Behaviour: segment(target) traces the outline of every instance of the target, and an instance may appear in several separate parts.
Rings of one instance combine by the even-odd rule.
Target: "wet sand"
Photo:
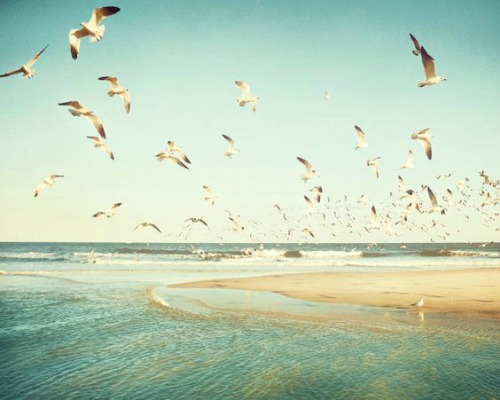
[[[423,311],[430,312],[451,313],[500,319],[500,268],[478,269],[429,271],[391,272],[335,272],[288,274],[246,278],[210,280],[171,285],[178,288],[214,288],[272,292],[295,298],[318,302],[401,308],[417,308],[410,305],[424,295]]]

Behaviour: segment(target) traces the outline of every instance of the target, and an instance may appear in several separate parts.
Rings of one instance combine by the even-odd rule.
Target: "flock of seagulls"
[[[404,225],[407,230],[419,229],[430,234],[431,230],[438,226],[446,228],[446,225],[433,219],[430,226],[419,225],[416,220],[410,221],[411,213],[445,214],[448,208],[453,207],[463,211],[472,207],[485,218],[484,223],[489,225],[498,217],[498,213],[491,215],[484,211],[485,207],[497,204],[500,200],[498,193],[499,181],[493,179],[483,170],[479,174],[483,180],[480,194],[481,204],[473,207],[470,203],[472,192],[469,178],[464,178],[457,183],[455,190],[448,188],[442,202],[428,185],[422,185],[421,192],[426,193],[430,206],[426,209],[417,189],[407,188],[403,178],[399,175],[397,189],[389,193],[390,206],[398,211],[398,218],[393,218],[386,204],[369,205],[370,201],[364,193],[360,195],[354,206],[348,202],[347,195],[336,201],[324,191],[322,185],[316,185],[309,190],[308,194],[303,196],[307,207],[306,218],[311,219],[319,216],[320,225],[334,237],[341,233],[338,228],[343,228],[343,233],[362,235],[362,231],[370,232],[384,229],[387,234],[397,236],[396,227]],[[76,61],[80,51],[80,40],[88,35],[91,43],[103,40],[105,26],[101,23],[106,18],[118,13],[121,8],[109,6],[93,9],[90,21],[80,23],[81,28],[69,30],[70,55]],[[57,103],[61,106],[67,106],[71,115],[77,117],[85,117],[92,125],[99,136],[85,136],[91,140],[94,147],[103,151],[112,160],[116,158],[106,142],[106,133],[101,119],[91,110],[82,105],[78,100]],[[298,232],[304,238],[317,238],[311,226],[304,227],[302,218],[295,220],[287,208],[275,203],[273,207],[287,224],[285,231],[271,233],[277,238],[289,240],[294,232]],[[424,81],[418,83],[418,87],[434,85],[447,79],[436,74],[434,59],[412,34],[409,35],[414,45],[413,54],[421,57],[425,77]],[[272,240],[266,233],[259,232],[260,221],[249,221],[245,223],[240,215],[226,209],[232,232],[247,232],[253,241]],[[186,170],[190,169],[191,161],[179,145],[169,140],[166,144],[166,148],[155,155],[158,162],[167,160]],[[125,113],[129,115],[131,108],[131,99],[128,89],[120,84],[116,76],[107,75],[96,78],[109,83],[107,93],[108,97],[121,96]],[[242,80],[236,80],[235,85],[242,91],[236,102],[241,107],[249,106],[253,113],[256,110],[259,97],[252,94],[250,85]],[[47,45],[26,63],[19,68],[0,75],[1,78],[21,73],[26,78],[34,77],[33,65],[47,49]],[[428,160],[432,160],[433,155],[429,127],[409,136],[421,144]],[[298,156],[297,159],[305,169],[300,178],[304,183],[320,177],[309,160]],[[356,136],[355,151],[364,152],[368,145],[365,133],[358,125],[354,125]],[[36,188],[34,197],[38,197],[43,190],[54,185],[57,180],[65,175],[52,174],[41,182]],[[237,156],[239,151],[232,137],[221,134],[228,146],[223,155],[230,159]],[[216,206],[218,199],[210,186],[203,184],[204,200],[212,206]],[[98,211],[93,214],[93,218],[105,217],[112,218],[122,203],[118,202],[111,205],[107,211]],[[199,224],[210,229],[207,219],[201,217],[190,217],[185,220],[187,230]],[[378,163],[383,157],[377,156],[367,159],[366,164],[377,179],[380,175]],[[415,169],[415,153],[410,149],[406,161],[400,165],[400,170]],[[368,207],[367,217],[368,222],[355,219],[353,207]],[[157,224],[150,222],[141,222],[135,226],[134,231],[140,228],[151,228],[162,234]],[[330,93],[325,91],[323,97],[326,102],[331,99]],[[438,236],[444,240],[451,235],[448,231]],[[415,305],[421,307],[424,303],[422,298]],[[449,179],[452,174],[446,174],[443,179]]]

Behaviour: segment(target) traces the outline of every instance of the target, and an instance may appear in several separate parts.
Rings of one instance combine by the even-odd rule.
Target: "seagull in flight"
[[[189,167],[185,164],[178,158],[172,154],[169,150],[166,150],[162,152],[157,154],[156,155],[156,160],[160,162],[164,160],[168,160],[184,168],[189,170]]]
[[[230,137],[224,134],[222,134],[222,137],[228,142],[229,146],[228,150],[224,153],[224,155],[230,158],[234,155],[236,155],[239,151],[239,150],[235,148],[235,144],[233,139]]]
[[[410,33],[410,35],[409,33],[411,40],[412,40],[415,47],[415,49],[411,52],[416,56],[418,56],[421,52],[421,47],[417,39]]]
[[[19,68],[15,70],[10,71],[0,75],[0,78],[10,76],[15,74],[22,73],[24,78],[32,78],[35,73],[35,70],[31,68],[41,55],[46,49],[49,46],[47,45],[39,52],[25,64],[23,65]]]
[[[113,153],[105,141],[103,140],[98,136],[85,136],[89,139],[91,139],[95,148],[101,148],[107,155],[111,160],[114,160],[114,156]]]
[[[407,169],[414,168],[414,164],[413,162],[414,158],[414,154],[412,150],[409,150],[407,160],[399,167],[402,169]]]
[[[432,190],[431,191],[430,187],[427,187],[427,190],[429,198],[430,199],[432,208],[431,207],[431,212],[438,212],[442,214],[445,214],[445,209],[439,205],[436,197]]]
[[[425,153],[428,159],[431,160],[432,158],[432,149],[430,139],[430,135],[428,134],[429,128],[427,128],[422,130],[417,133],[411,135],[411,139],[415,140],[419,140],[423,147],[424,147]]]
[[[53,174],[48,177],[44,178],[43,180],[37,187],[34,194],[34,197],[38,197],[43,189],[53,186],[55,183],[57,178],[61,178],[65,175]]]
[[[158,231],[160,233],[162,233],[160,229],[154,224],[149,222],[141,222],[143,223],[139,223],[134,229],[134,232],[137,228],[142,227],[151,227]]]
[[[115,212],[114,210],[121,206],[122,204],[123,203],[119,202],[111,205],[110,210],[107,212],[103,211],[99,211],[93,214],[93,218],[97,218],[101,216],[105,216],[108,218],[110,218],[114,216]]]
[[[244,107],[247,103],[252,104],[252,111],[255,112],[257,103],[258,97],[253,96],[250,91],[250,85],[245,82],[240,80],[236,80],[235,83],[242,91],[241,97],[237,98],[237,103],[242,107]]]
[[[322,186],[315,186],[309,191],[312,192],[312,195],[316,202],[320,203],[322,194],[323,192]]]
[[[119,85],[118,77],[110,76],[103,76],[98,78],[98,80],[104,81],[109,81],[110,85],[107,92],[108,96],[113,97],[114,95],[118,95],[122,97],[124,108],[127,115],[130,111],[131,104],[130,95],[127,88]]]
[[[102,138],[106,138],[105,130],[100,119],[90,110],[86,108],[81,104],[77,101],[67,101],[69,102],[58,103],[58,105],[64,106],[68,106],[72,108],[68,110],[71,115],[79,117],[82,116],[86,117],[93,125]]]
[[[446,78],[436,75],[435,70],[435,66],[433,57],[429,55],[423,46],[422,46],[420,50],[425,76],[425,80],[418,83],[418,87],[422,87],[436,84],[442,81],[446,81]]]
[[[304,182],[304,183],[313,178],[317,176],[318,176],[311,163],[303,158],[297,156],[297,160],[301,162],[305,167],[307,171],[303,174],[301,178]]]
[[[78,56],[80,45],[80,40],[86,36],[90,36],[90,42],[100,41],[103,38],[105,27],[104,25],[99,25],[104,18],[115,14],[121,11],[119,7],[110,6],[106,7],[102,7],[93,9],[90,21],[79,23],[83,27],[79,29],[73,29],[69,31],[69,39],[71,55],[74,60],[76,60]]]
[[[205,192],[205,196],[204,199],[213,205],[215,204],[216,196],[214,195],[212,190],[210,186],[205,185],[201,187],[203,188]]]
[[[358,126],[355,125],[355,129],[357,134],[357,142],[354,149],[356,150],[360,148],[366,147],[369,145],[368,144],[365,140],[365,134],[362,129]]]
[[[372,168],[373,171],[376,178],[379,178],[379,172],[377,164],[377,160],[381,158],[382,157],[377,157],[372,159],[371,159],[366,162],[366,165]]]
[[[190,164],[191,164],[191,162],[179,146],[174,142],[169,140],[167,143],[167,150],[171,152],[172,155],[176,153],[179,155],[180,159],[182,159],[185,163]]]
[[[422,307],[423,307],[424,304],[424,300],[422,294],[420,298],[417,302],[416,302],[412,304],[411,305],[411,306]]]
[[[330,96],[329,92],[324,92],[324,99],[326,100],[330,100],[331,96]]]
[[[208,227],[208,225],[204,220],[203,218],[202,218],[191,217],[187,219],[183,222],[187,222],[200,223]]]

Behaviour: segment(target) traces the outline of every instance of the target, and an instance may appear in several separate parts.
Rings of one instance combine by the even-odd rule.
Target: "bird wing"
[[[431,160],[432,158],[432,151],[431,142],[426,138],[420,138],[420,142],[423,146],[425,151],[425,153],[428,159]]]
[[[106,135],[101,121],[95,114],[91,113],[89,114],[84,116],[90,120],[102,138],[106,139]]]
[[[422,61],[424,68],[425,75],[426,79],[430,79],[435,77],[436,76],[435,72],[435,68],[434,61],[433,57],[428,54],[424,47],[421,47],[421,51]]]
[[[120,95],[122,98],[125,111],[128,114],[130,112],[131,102],[130,95],[128,91],[125,91],[120,94]]]
[[[87,136],[85,137],[91,139],[96,147],[100,146],[102,143],[101,139],[97,136]]]
[[[222,134],[223,138],[227,141],[232,148],[234,148],[234,140],[230,137],[224,134]]]
[[[53,174],[48,178],[52,179],[61,178],[65,176],[63,175],[57,174]]]
[[[82,29],[76,29],[70,30],[69,35],[70,52],[73,59],[76,60],[78,56],[80,45],[80,39],[83,37],[87,36],[89,33],[85,29],[81,28]]]
[[[304,194],[304,198],[307,203],[311,206],[313,206],[313,204],[309,197],[305,195]]]
[[[240,80],[236,80],[235,83],[242,91],[243,95],[246,96],[251,96],[250,91],[250,85]]]
[[[182,167],[186,169],[189,169],[181,160],[174,156],[168,156],[164,157],[167,158],[171,161]]]
[[[20,73],[23,71],[22,68],[18,68],[18,69],[10,71],[0,75],[0,77],[5,77],[10,76],[15,74]]]
[[[408,155],[407,161],[410,162],[412,162],[414,158],[414,154],[412,150],[409,150]]]
[[[416,50],[419,51],[420,51],[421,48],[419,43],[417,39],[410,33],[410,37],[414,44]]]
[[[379,171],[377,166],[375,162],[374,161],[373,159],[372,161],[369,165],[372,169],[377,179],[378,177],[379,179]]]
[[[122,204],[122,202],[117,202],[119,203],[115,203],[110,207],[113,209],[120,207]]]
[[[107,144],[104,143],[102,147],[103,147],[103,149],[112,161],[113,159],[114,161],[114,155],[110,148]]]
[[[100,23],[100,21],[106,17],[113,15],[120,11],[120,7],[108,6],[106,7],[102,7],[94,9],[91,18],[89,22],[89,24],[94,24],[96,25]]]
[[[117,78],[113,76],[101,76],[103,77],[99,77],[98,80],[104,80],[109,81],[111,86],[118,86],[118,78]]]
[[[359,141],[364,141],[365,135],[365,134],[360,127],[355,125],[355,128],[357,135]]]
[[[300,157],[297,157],[297,158],[306,168],[308,172],[312,172],[312,164],[306,160]]]
[[[67,101],[69,102],[58,103],[58,105],[65,106],[69,106],[76,109],[80,109],[84,107],[77,101]]]
[[[47,185],[43,182],[39,184],[36,188],[34,195],[34,197],[37,197],[41,192]]]
[[[26,65],[27,67],[31,67],[37,60],[44,51],[45,51],[48,46],[47,44],[45,47],[32,58],[30,59]]]
[[[99,217],[103,215],[106,215],[106,212],[100,211],[92,215],[95,218]]]
[[[371,219],[374,221],[378,220],[377,219],[377,215],[376,210],[374,204],[371,208]]]
[[[155,229],[160,233],[161,233],[161,231],[156,225],[152,223],[148,223],[147,226],[153,227]]]
[[[431,187],[427,187],[428,196],[429,196],[431,203],[433,207],[438,207],[438,204],[437,199],[435,195],[431,189],[429,188]]]

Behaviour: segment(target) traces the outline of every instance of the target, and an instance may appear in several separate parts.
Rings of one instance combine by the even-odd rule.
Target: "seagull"
[[[367,161],[366,164],[367,166],[371,167],[374,173],[376,178],[379,178],[379,173],[377,165],[377,160],[381,158],[382,157],[377,157]]]
[[[103,76],[98,78],[98,80],[104,80],[109,81],[110,85],[107,93],[111,98],[115,95],[120,95],[122,98],[125,111],[128,114],[130,111],[131,102],[129,93],[127,88],[119,85],[118,77],[110,76]]]
[[[177,153],[178,153],[179,157],[186,163],[191,164],[191,162],[181,149],[180,147],[176,145],[173,141],[168,141],[167,143],[168,149],[172,154]]]
[[[236,80],[235,83],[242,91],[241,97],[237,99],[237,103],[242,107],[243,107],[248,103],[252,104],[252,111],[255,112],[256,108],[257,100],[260,98],[253,96],[250,92],[250,85],[240,80]]]
[[[154,224],[149,222],[141,222],[143,223],[139,223],[134,229],[134,231],[139,227],[151,227],[158,231],[160,233],[162,233],[160,229]]]
[[[92,215],[94,219],[104,215],[108,218],[110,218],[114,216],[115,212],[114,210],[122,205],[122,204],[123,203],[119,202],[111,205],[110,210],[109,212],[101,211],[99,211]]]
[[[156,155],[156,160],[160,162],[164,160],[168,160],[184,168],[189,170],[189,166],[188,168],[180,159],[173,155],[170,151],[166,150],[162,152],[157,154]]]
[[[429,128],[428,128],[421,130],[417,133],[411,135],[411,139],[415,140],[419,140],[423,147],[424,147],[425,153],[428,159],[431,160],[432,158],[432,149],[430,140],[430,136],[428,133]]]
[[[69,39],[71,55],[74,60],[77,59],[79,51],[81,37],[90,36],[90,42],[100,41],[103,38],[105,26],[99,24],[104,18],[115,14],[120,11],[120,7],[109,6],[107,7],[102,7],[93,9],[92,15],[89,21],[80,23],[83,28],[77,29],[73,29],[69,31]]]
[[[202,218],[191,217],[187,219],[183,222],[186,222],[201,223],[207,227],[208,227],[208,224]]]
[[[442,214],[445,214],[445,209],[439,205],[436,197],[432,190],[431,191],[430,187],[427,187],[427,189],[428,195],[432,205],[431,212],[438,212]]]
[[[368,144],[365,140],[365,134],[360,127],[355,125],[355,127],[354,125],[357,135],[357,142],[354,149],[356,150],[360,148],[366,147],[369,145]]]
[[[314,204],[308,196],[304,195],[304,198],[308,205],[309,214],[311,214],[315,212]]]
[[[424,303],[424,300],[422,294],[420,298],[416,303],[411,304],[411,306],[423,307]]]
[[[230,137],[224,134],[222,134],[222,137],[228,142],[229,146],[228,150],[224,153],[224,155],[230,158],[234,155],[236,155],[239,151],[239,150],[235,148],[235,144],[233,139]]]
[[[71,115],[79,117],[82,116],[86,117],[94,126],[102,138],[106,139],[106,136],[101,120],[90,110],[86,108],[77,101],[67,101],[69,102],[58,103],[58,105],[72,107],[73,109],[68,110]]]
[[[61,178],[65,175],[53,174],[48,177],[43,179],[43,180],[37,187],[34,194],[34,197],[38,197],[42,190],[48,187],[49,187],[53,186],[56,181],[57,178]]]
[[[15,74],[22,73],[24,78],[32,78],[35,73],[35,70],[31,68],[45,50],[48,46],[47,44],[40,52],[39,52],[25,64],[23,65],[19,68],[15,70],[10,71],[0,75],[0,78],[10,76]]]
[[[428,54],[424,47],[421,47],[420,51],[423,65],[424,66],[425,80],[418,83],[418,87],[422,87],[436,84],[442,81],[446,81],[446,79],[440,76],[436,75],[435,70],[435,66],[433,57]]]
[[[301,162],[305,167],[307,171],[303,174],[301,178],[304,182],[304,183],[313,178],[317,176],[318,176],[316,172],[313,168],[311,163],[303,158],[297,156],[297,160]]]
[[[315,236],[312,231],[308,228],[304,228],[302,231],[302,233],[306,234],[312,237],[313,238],[315,238]]]
[[[414,168],[414,164],[413,162],[414,158],[414,154],[412,150],[409,150],[407,160],[406,159],[405,163],[401,164],[400,169],[405,169]]]
[[[204,200],[205,200],[211,203],[211,205],[214,205],[216,198],[216,197],[213,193],[211,188],[210,187],[205,185],[205,186],[201,187],[205,190],[205,195]]]
[[[399,189],[403,189],[405,185],[404,182],[403,178],[402,177],[398,175],[398,187]]]
[[[376,209],[374,205],[373,204],[370,211],[372,212],[370,214],[372,222],[376,222],[377,220],[377,214]]]
[[[95,148],[101,148],[108,156],[111,160],[114,160],[114,156],[111,150],[107,144],[100,137],[96,136],[85,136],[89,139],[91,139]]]
[[[415,50],[412,50],[412,53],[416,56],[418,56],[421,52],[421,47],[417,39],[410,33],[409,35],[410,35],[411,40],[412,40],[415,47]]]
[[[326,100],[330,100],[331,96],[330,96],[329,92],[324,92],[324,99]]]
[[[320,203],[321,199],[321,197],[323,190],[321,186],[315,186],[309,191],[313,193],[313,197],[316,201],[316,202]]]

